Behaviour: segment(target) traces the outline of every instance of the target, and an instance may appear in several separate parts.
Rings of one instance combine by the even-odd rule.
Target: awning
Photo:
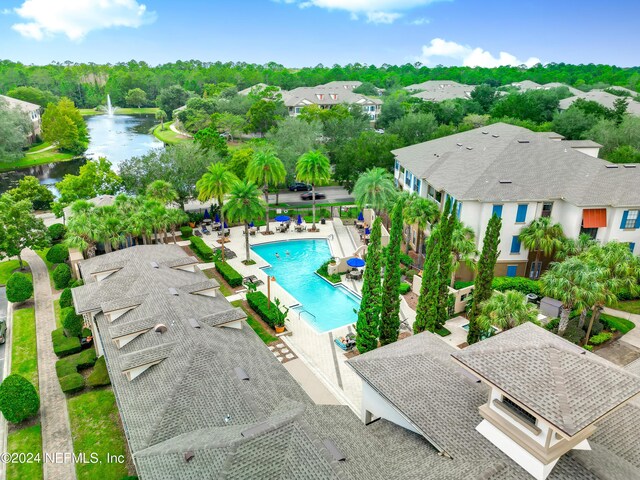
[[[606,215],[606,208],[601,208],[597,209],[583,209],[583,228],[599,228],[607,226]]]

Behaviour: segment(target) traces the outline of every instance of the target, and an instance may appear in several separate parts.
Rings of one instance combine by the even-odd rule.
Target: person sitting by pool
[[[276,258],[280,259],[280,256],[278,252],[275,253]]]

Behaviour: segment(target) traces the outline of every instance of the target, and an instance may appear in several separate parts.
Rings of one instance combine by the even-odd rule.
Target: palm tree
[[[318,150],[314,150],[306,153],[299,157],[296,167],[297,180],[312,184],[312,198],[313,202],[312,211],[312,216],[313,220],[312,231],[316,231],[316,225],[315,221],[316,215],[316,208],[315,185],[326,183],[330,178],[331,173],[329,159],[323,153]]]
[[[475,241],[475,234],[473,230],[460,221],[456,219],[452,233],[452,249],[453,259],[451,283],[450,285],[453,289],[455,282],[455,275],[461,263],[464,263],[470,270],[474,270],[476,258],[478,254]]]
[[[147,186],[146,191],[146,195],[150,198],[156,200],[165,205],[177,199],[178,195],[174,188],[169,182],[162,180],[156,180]]]
[[[135,236],[141,236],[144,245],[150,243],[149,235],[153,232],[153,228],[152,219],[149,217],[147,209],[143,207],[130,218],[130,222],[132,226],[132,231]]]
[[[519,239],[523,246],[528,250],[533,250],[536,255],[534,264],[531,270],[530,278],[538,278],[541,252],[549,257],[555,250],[559,250],[562,245],[562,240],[564,236],[562,226],[558,223],[552,223],[551,217],[541,217],[534,220],[527,226],[523,228],[519,235]]]
[[[119,248],[124,236],[122,233],[121,213],[115,205],[94,208],[91,213],[97,223],[98,227],[97,231],[99,240],[104,244],[105,253],[110,253],[115,247],[116,251]]]
[[[528,302],[525,295],[517,291],[512,290],[508,290],[503,293],[496,292],[487,300],[481,304],[481,315],[477,317],[477,321],[483,331],[491,331],[492,326],[505,330],[512,328],[527,322],[536,322],[538,311],[534,305]]]
[[[98,229],[98,225],[92,212],[94,205],[89,202],[82,200],[74,202],[71,206],[72,217],[67,220],[67,232],[65,238],[65,244],[69,247],[78,249],[86,253],[88,258],[95,256],[96,245],[99,234]]]
[[[224,228],[225,219],[224,218],[224,198],[230,191],[235,183],[239,181],[236,175],[229,170],[223,163],[213,163],[209,165],[205,174],[196,182],[196,186],[199,200],[205,202],[214,198],[217,202],[220,208],[221,216],[221,222]],[[224,262],[224,241],[221,245],[221,257]]]
[[[263,191],[265,199],[266,234],[270,233],[269,226],[269,202],[268,191],[270,185],[275,186],[285,181],[286,175],[286,171],[283,163],[275,154],[272,150],[267,149],[262,151],[256,152],[248,164],[246,170],[246,175],[247,179],[259,185],[263,185]]]
[[[357,204],[360,209],[369,206],[378,213],[389,206],[398,194],[393,177],[388,171],[380,167],[376,167],[368,170],[360,175],[354,187],[353,192]]]
[[[244,231],[245,237],[246,258],[245,262],[250,262],[250,250],[248,226],[249,222],[255,218],[260,216],[264,207],[264,203],[260,197],[260,191],[257,185],[250,181],[237,181],[233,186],[229,194],[229,200],[225,206],[225,210],[227,214],[232,221],[236,221],[243,222],[245,227]]]
[[[167,115],[165,111],[161,109],[159,109],[155,114],[155,119],[160,121],[161,129],[164,130],[164,121],[167,117]]]
[[[561,246],[557,251],[555,256],[557,261],[562,261],[570,257],[579,255],[585,252],[593,246],[599,243],[588,234],[582,232],[577,239],[563,237]]]
[[[541,287],[541,292],[545,295],[556,299],[562,302],[560,321],[557,334],[563,335],[567,327],[571,311],[575,308],[584,309],[590,307],[597,291],[601,288],[598,282],[600,274],[588,263],[578,257],[573,257],[561,263],[552,263],[551,268],[540,277]]]
[[[176,237],[176,232],[179,226],[187,222],[188,218],[187,214],[181,209],[172,209],[167,209],[166,215],[166,219],[168,226],[170,232],[172,236],[174,244],[178,243],[177,242]]]
[[[422,256],[422,248],[424,232],[428,224],[432,225],[437,222],[440,216],[438,205],[434,202],[416,194],[411,194],[406,205],[404,213],[405,218],[408,224],[417,224],[417,232],[416,253]],[[408,254],[408,241],[406,248]]]

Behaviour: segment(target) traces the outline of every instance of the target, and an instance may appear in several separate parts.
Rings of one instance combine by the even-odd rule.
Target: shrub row
[[[77,337],[67,337],[64,332],[64,328],[60,328],[52,331],[51,335],[55,354],[59,357],[64,357],[79,352],[81,349],[80,339]]]
[[[56,363],[56,372],[63,392],[68,393],[73,393],[82,390],[85,385],[84,377],[77,371],[89,368],[95,365],[96,361],[96,354],[95,349],[91,348],[59,360]]]
[[[218,261],[215,264],[216,269],[232,288],[235,287],[241,286],[243,278],[241,274],[238,272],[226,262]]]
[[[189,226],[182,226],[181,228],[180,226],[181,238],[184,240],[189,238],[193,236],[193,230],[194,229]]]
[[[589,343],[592,345],[600,345],[608,341],[612,338],[613,334],[608,332],[602,332],[598,334],[593,336],[589,339]]]
[[[54,270],[52,274],[54,285],[57,290],[61,290],[68,287],[72,277],[70,267],[66,264],[62,263],[57,266]]]
[[[65,330],[65,334],[69,337],[78,337],[81,335],[84,324],[84,320],[82,316],[76,314],[74,307],[68,307],[61,310],[61,322]]]
[[[213,261],[214,257],[214,253],[212,249],[204,242],[204,240],[198,237],[192,236],[190,239],[190,246],[193,251],[201,260],[205,262],[209,262]]]
[[[108,385],[111,383],[106,366],[105,357],[101,356],[95,363],[93,371],[88,376],[86,381],[89,387],[94,387]]]
[[[269,326],[273,328],[276,320],[277,320],[277,313],[275,305],[272,303],[268,308],[268,297],[261,292],[250,292],[245,296],[249,305]]]
[[[502,292],[509,290],[514,290],[524,294],[534,293],[539,296],[540,294],[540,287],[538,282],[524,277],[496,277],[493,279],[492,288],[495,290]]]

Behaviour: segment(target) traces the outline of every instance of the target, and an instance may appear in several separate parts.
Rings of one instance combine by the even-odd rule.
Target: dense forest
[[[640,67],[624,68],[607,65],[573,65],[560,63],[535,66],[529,69],[509,66],[493,68],[445,67],[439,66],[432,68],[417,64],[371,66],[358,64],[307,67],[299,69],[291,69],[275,63],[261,65],[238,62],[223,62],[180,61],[154,66],[135,61],[105,65],[67,62],[36,66],[5,60],[0,62],[0,94],[19,86],[31,86],[70,98],[79,108],[93,108],[105,102],[106,93],[110,94],[115,105],[123,105],[128,91],[139,87],[145,92],[148,104],[153,105],[161,90],[174,85],[180,85],[188,90],[202,95],[206,84],[231,83],[242,89],[261,82],[287,89],[303,86],[312,86],[336,80],[357,80],[371,83],[380,88],[391,89],[429,80],[444,79],[470,84],[487,83],[495,87],[527,79],[540,83],[560,82],[585,90],[615,85],[629,88],[636,91],[640,88]]]

